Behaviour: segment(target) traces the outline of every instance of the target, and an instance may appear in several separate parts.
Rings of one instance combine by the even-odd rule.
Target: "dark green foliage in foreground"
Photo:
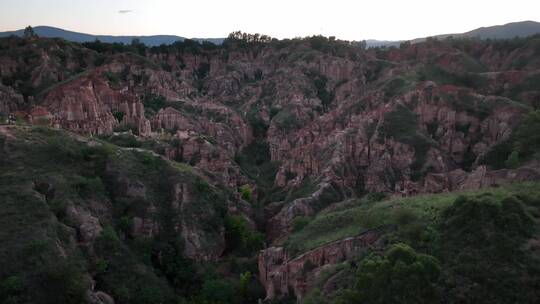
[[[241,216],[227,216],[225,223],[226,234],[225,235],[228,246],[228,250],[240,255],[248,255],[262,248],[264,244],[264,237],[261,233],[252,231],[247,225],[248,225],[245,219]]]
[[[395,244],[387,250],[383,256],[374,255],[366,258],[363,260],[358,270],[356,286],[355,290],[344,291],[333,301],[337,303],[433,303],[437,301],[439,297],[437,289],[435,284],[439,278],[440,272],[440,268],[439,261],[432,256],[423,254],[417,254],[412,248],[405,244]]]
[[[407,107],[399,104],[395,110],[386,114],[384,118],[384,122],[379,131],[379,138],[392,138],[399,142],[413,146],[415,153],[415,161],[411,167],[413,180],[420,178],[423,164],[424,164],[428,151],[432,144],[432,142],[425,136],[418,132],[418,119],[416,114]]]
[[[354,283],[354,288],[346,288],[330,295],[331,302],[343,304],[351,303],[537,303],[540,299],[540,261],[526,244],[538,231],[538,219],[531,215],[538,214],[540,206],[539,201],[538,185],[531,187],[522,187],[518,195],[509,195],[506,190],[472,196],[460,196],[449,206],[441,209],[427,224],[423,231],[431,231],[432,236],[428,242],[419,242],[407,236],[405,227],[410,227],[410,216],[406,214],[395,216],[392,222],[398,225],[397,231],[386,235],[387,240],[394,244],[389,247],[384,255],[374,253],[358,262],[359,265],[355,276],[349,277]],[[419,222],[421,218],[416,218],[412,222]],[[399,242],[408,242],[408,246]]]
[[[525,118],[518,128],[515,133],[515,145],[514,150],[519,152],[523,157],[527,157],[532,156],[540,151],[540,111],[538,110],[529,113]]]
[[[540,150],[540,111],[536,110],[528,113],[523,121],[519,125],[509,139],[495,146],[481,159],[481,163],[492,166],[495,169],[499,169],[507,167],[516,167],[532,159],[538,159]]]
[[[96,288],[114,297],[116,303],[215,303],[216,296],[227,296],[223,303],[251,303],[264,296],[257,287],[255,293],[246,292],[245,285],[251,286],[256,278],[244,279],[244,287],[239,286],[240,275],[228,276],[210,270],[208,265],[197,263],[183,256],[183,241],[177,229],[180,222],[197,228],[204,246],[214,246],[219,240],[221,229],[227,227],[228,240],[233,251],[250,253],[262,246],[262,236],[250,230],[245,221],[229,220],[225,226],[226,215],[225,194],[192,172],[192,167],[167,161],[148,152],[131,151],[94,139],[90,144],[64,132],[43,128],[14,128],[10,129],[15,138],[8,140],[0,134],[0,245],[0,303],[86,303],[86,293],[90,288],[89,273],[96,282]],[[91,250],[77,242],[77,226],[69,210],[75,206],[84,210],[93,211],[103,229],[94,242]],[[153,215],[159,226],[159,234],[151,237],[131,235],[133,217],[148,215],[147,209],[152,204],[156,211]],[[188,186],[194,203],[184,206],[181,213],[172,208],[173,186],[181,182]],[[136,198],[125,196],[123,182],[127,180],[144,183],[145,196]],[[239,273],[245,271],[243,266],[238,268]]]
[[[540,270],[538,260],[533,258],[530,253],[523,248],[527,239],[532,234],[534,221],[521,200],[515,197],[508,197],[499,202],[489,195],[470,198],[462,197],[458,198],[453,205],[444,212],[440,227],[441,239],[440,247],[436,251],[444,266],[444,279],[441,283],[445,291],[445,295],[451,302],[486,303],[535,303],[539,300],[538,287],[540,276]]]

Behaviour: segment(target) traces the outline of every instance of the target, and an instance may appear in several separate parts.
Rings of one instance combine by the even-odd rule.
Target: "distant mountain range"
[[[127,44],[131,43],[133,39],[137,38],[143,43],[149,46],[157,46],[163,44],[171,44],[177,41],[182,41],[187,38],[181,36],[169,35],[136,36],[123,36],[101,35],[95,35],[70,31],[59,28],[48,26],[37,26],[33,28],[35,33],[40,37],[53,38],[62,38],[66,40],[80,43],[87,42],[91,42],[97,39],[102,42],[111,43],[122,43]],[[5,37],[13,35],[22,36],[24,32],[24,29],[14,31],[0,32],[0,37]],[[225,39],[223,38],[189,38],[198,41],[207,41],[219,44]]]
[[[110,43],[114,42],[128,44],[134,39],[137,38],[143,43],[149,46],[155,46],[163,44],[171,44],[177,41],[184,41],[185,37],[170,35],[134,36],[95,35],[76,32],[48,26],[35,26],[34,31],[39,37],[58,38],[81,43],[94,41],[97,39],[103,42]],[[540,22],[530,21],[523,21],[488,27],[483,27],[463,33],[447,34],[432,36],[439,39],[444,39],[450,36],[465,38],[463,37],[486,39],[507,39],[517,37],[524,37],[540,33]],[[385,46],[397,46],[404,41],[391,41],[370,39],[366,41],[368,47]],[[225,38],[189,38],[198,41],[208,41],[217,44],[221,44]],[[24,29],[14,31],[0,32],[0,37],[6,37],[11,35],[22,36],[24,32]],[[426,37],[410,40],[414,43],[425,41]]]
[[[457,38],[469,38],[492,39],[510,39],[516,37],[525,37],[540,33],[540,22],[530,21],[524,21],[520,22],[516,22],[487,27],[483,27],[463,33],[445,34],[437,35],[431,37],[439,39],[444,39],[451,36]],[[394,41],[384,41],[371,39],[366,41],[368,46],[374,47],[379,46],[397,46],[401,43],[408,40]],[[418,43],[426,40],[426,37],[409,40],[413,43]]]

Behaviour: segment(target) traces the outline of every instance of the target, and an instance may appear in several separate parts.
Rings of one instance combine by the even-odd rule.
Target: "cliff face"
[[[259,277],[266,290],[267,299],[272,299],[289,295],[294,295],[297,299],[301,299],[312,286],[317,278],[320,271],[325,267],[346,261],[350,261],[363,255],[369,250],[381,249],[384,245],[381,239],[384,229],[379,229],[367,231],[357,236],[348,238],[321,246],[313,250],[304,253],[299,256],[291,258],[287,252],[283,247],[270,247],[260,252],[259,257]]]
[[[59,69],[57,49],[74,54],[72,49],[63,50],[57,41],[40,40],[24,47],[37,53],[32,60],[20,61],[6,53],[0,58],[5,64],[1,77],[11,80],[17,68],[26,70],[33,81],[24,84],[37,91],[45,85],[40,79],[50,79],[50,73],[62,74],[50,82],[56,84],[24,102],[18,97],[16,80],[1,90],[2,112],[27,109],[32,122],[39,122],[85,134],[107,135],[117,131],[131,130],[140,136],[164,142],[166,147],[159,152],[171,159],[188,163],[211,173],[217,181],[233,189],[248,184],[257,192],[256,182],[236,160],[248,145],[255,143],[267,144],[270,160],[277,165],[277,172],[271,177],[275,188],[293,191],[308,182],[332,186],[335,200],[368,192],[383,192],[408,196],[418,193],[450,191],[463,188],[468,175],[477,168],[485,154],[510,138],[513,129],[536,102],[538,92],[533,82],[539,76],[534,43],[524,43],[510,48],[494,43],[477,41],[469,45],[451,41],[445,42],[431,41],[385,50],[363,50],[330,42],[322,46],[309,40],[275,46],[257,45],[250,48],[230,47],[193,51],[183,49],[147,50],[144,57],[128,53],[109,55],[97,69],[81,61],[78,69],[88,66],[87,71],[67,80]],[[316,213],[313,203],[287,201],[282,212],[270,212],[269,224],[283,228],[285,208],[296,208],[295,216]],[[77,52],[88,53],[86,57],[105,56],[84,48]],[[284,232],[269,232],[273,241]],[[333,202],[328,198],[322,205]]]
[[[144,110],[141,103],[133,96],[128,94],[112,90],[104,80],[93,74],[88,76],[83,76],[67,84],[53,89],[46,96],[41,104],[51,112],[53,117],[52,125],[59,128],[63,128],[84,134],[92,135],[109,134],[113,132],[113,128],[121,123],[135,123],[141,135],[145,134],[144,124],[149,125],[149,121],[140,121],[141,116],[144,120]],[[112,115],[121,111],[124,115],[121,122]],[[143,126],[138,126],[140,122]]]
[[[14,112],[23,106],[24,104],[23,96],[15,91],[13,88],[5,86],[0,84],[0,113],[4,114]]]

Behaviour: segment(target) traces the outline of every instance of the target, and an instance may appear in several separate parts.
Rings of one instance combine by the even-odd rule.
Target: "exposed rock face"
[[[85,134],[110,134],[117,125],[133,126],[141,136],[149,135],[151,130],[149,121],[144,116],[144,107],[137,97],[129,93],[113,90],[106,81],[99,76],[98,72],[94,72],[66,84],[58,87],[49,92],[42,103],[52,114],[52,125]],[[119,121],[113,114],[120,112],[123,120]]]
[[[420,151],[415,151],[416,147],[407,142],[400,142],[399,138],[381,134],[381,128],[391,116],[389,114],[404,106],[409,108],[411,113],[419,123],[418,130],[412,130],[411,137],[415,132],[426,138],[425,147],[425,159],[418,170],[439,173],[447,172],[460,166],[465,160],[465,155],[472,152],[477,157],[483,154],[491,147],[509,137],[512,128],[525,111],[522,107],[512,105],[501,99],[475,95],[451,86],[436,87],[429,85],[411,92],[386,104],[381,104],[357,113],[351,113],[347,103],[287,137],[275,136],[271,138],[271,151],[274,158],[282,164],[275,183],[285,184],[283,177],[285,172],[292,173],[298,177],[321,175],[331,180],[341,180],[344,186],[353,189],[359,184],[364,185],[365,190],[372,192],[403,192],[413,194],[417,192],[431,191],[420,181],[414,180],[413,167]],[[466,98],[472,102],[486,103],[494,109],[484,117],[479,117],[472,108],[469,112],[457,110],[446,102],[460,98]],[[337,121],[345,119],[344,123],[336,124]],[[271,126],[270,133],[277,133]]]
[[[100,223],[98,218],[92,215],[89,211],[79,207],[72,205],[66,208],[66,215],[68,223],[72,224],[76,228],[79,239],[80,242],[86,245],[91,245],[94,241],[101,233],[103,229]]]
[[[321,268],[327,265],[332,265],[358,257],[367,252],[367,250],[380,248],[383,244],[380,238],[384,228],[367,231],[355,237],[346,238],[317,248],[302,254],[298,257],[290,258],[284,247],[271,247],[260,252],[259,257],[259,278],[263,284],[266,290],[267,300],[286,295],[293,295],[301,299],[315,279],[314,274],[318,272]]]
[[[209,233],[199,226],[198,220],[207,217],[212,217],[216,211],[214,210],[205,210],[206,214],[194,214],[192,205],[197,204],[192,194],[192,190],[186,183],[176,184],[174,190],[174,200],[172,204],[179,214],[185,214],[180,218],[177,229],[181,234],[184,241],[184,256],[194,259],[205,261],[216,260],[222,254],[225,249],[225,245],[224,230],[222,226],[216,234]]]
[[[312,216],[324,207],[333,203],[340,201],[342,198],[331,184],[327,183],[322,183],[317,186],[320,188],[308,197],[296,199],[282,208],[278,213],[270,211],[274,206],[270,206],[266,209],[266,213],[269,218],[266,228],[268,239],[278,242],[285,237],[291,232],[294,219],[299,216]]]
[[[200,197],[207,194],[211,190],[198,191],[192,181],[188,182],[150,181],[127,175],[117,167],[109,164],[107,174],[113,185],[113,192],[116,204],[123,205],[126,210],[130,210],[130,228],[127,233],[132,237],[140,237],[151,238],[156,237],[163,233],[174,233],[179,235],[182,242],[183,256],[198,261],[215,261],[221,256],[225,248],[224,228],[218,221],[217,211]],[[160,193],[155,193],[156,182],[160,188]],[[176,179],[187,179],[182,175],[174,177]],[[204,207],[204,212],[200,209]]]
[[[230,187],[236,187],[249,182],[242,175],[238,166],[234,161],[235,154],[252,141],[251,128],[238,114],[226,107],[208,102],[199,104],[186,102],[182,105],[189,108],[194,114],[183,112],[170,107],[160,110],[153,118],[152,125],[155,130],[165,130],[174,131],[174,138],[176,145],[166,150],[165,154],[168,158],[188,163],[218,175],[222,183]],[[208,117],[202,116],[204,112]]]
[[[308,177],[338,185],[343,193],[378,192],[399,193],[410,195],[420,192],[448,191],[449,187],[435,181],[436,177],[460,169],[470,170],[484,153],[509,137],[513,127],[526,110],[510,100],[493,95],[517,96],[533,104],[535,93],[523,88],[523,83],[533,79],[539,63],[534,60],[534,47],[528,45],[514,52],[495,48],[491,44],[479,42],[468,49],[461,49],[451,44],[434,41],[428,41],[382,52],[352,50],[354,54],[325,52],[305,41],[282,48],[263,47],[256,50],[211,50],[200,53],[183,52],[150,52],[146,58],[125,54],[112,55],[107,64],[54,88],[40,103],[44,108],[34,108],[35,120],[87,134],[109,134],[117,126],[130,127],[144,136],[174,133],[178,145],[164,149],[167,157],[192,164],[217,176],[218,181],[230,187],[250,183],[235,162],[235,155],[253,141],[253,134],[260,132],[269,146],[272,160],[281,164],[274,181],[277,187],[296,188]],[[417,134],[425,139],[422,147],[381,132],[388,114],[403,105],[417,116]],[[450,74],[477,73],[483,80],[474,89],[466,88],[467,82],[444,86],[436,77],[412,75],[430,66]],[[391,87],[398,77],[412,76],[429,80],[413,85],[403,84],[404,88],[392,93]],[[51,57],[51,61],[41,61],[39,67],[56,64],[45,48],[41,58]],[[6,59],[5,74],[10,76],[19,63],[11,64]],[[530,63],[516,70],[512,63],[519,59]],[[152,96],[160,96],[167,104],[152,104]],[[148,113],[140,100],[154,109]]]
[[[95,291],[97,292],[89,292],[87,296],[87,300],[92,304],[114,304],[115,302],[113,298],[109,295],[105,293],[100,291]]]
[[[495,186],[510,182],[518,182],[540,180],[540,165],[538,162],[534,162],[525,166],[515,169],[488,170],[485,166],[479,166],[477,169],[470,173],[459,187],[453,189],[477,189],[485,187]]]
[[[17,93],[13,88],[5,86],[0,83],[0,115],[6,116],[8,114],[17,110],[24,104],[24,100],[22,95]]]

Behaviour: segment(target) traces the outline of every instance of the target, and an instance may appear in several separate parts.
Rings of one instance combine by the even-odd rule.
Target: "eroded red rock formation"
[[[272,299],[276,297],[288,295],[293,295],[301,299],[316,278],[316,274],[322,267],[352,260],[373,249],[380,249],[383,244],[380,238],[387,227],[367,231],[357,236],[347,238],[324,245],[304,253],[296,257],[291,258],[284,247],[270,247],[260,252],[259,257],[259,278],[266,290],[267,299]]]

